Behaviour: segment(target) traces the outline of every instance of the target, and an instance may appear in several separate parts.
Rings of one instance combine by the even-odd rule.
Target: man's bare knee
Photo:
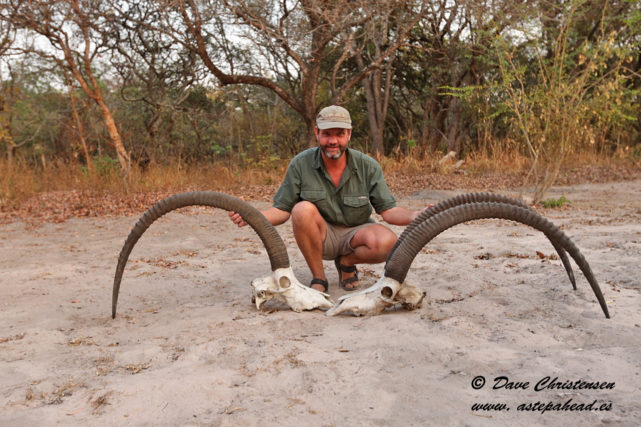
[[[381,237],[379,241],[379,249],[381,253],[386,255],[390,252],[397,240],[397,236],[392,232],[390,230],[390,233],[382,236]]]
[[[291,212],[292,220],[303,220],[307,221],[313,219],[320,219],[321,217],[317,207],[313,203],[306,201],[301,201],[294,205]]]
[[[317,208],[313,203],[307,201],[303,201],[296,204],[291,211],[293,229],[297,239],[299,238],[298,233],[314,233],[317,231],[321,233],[323,240],[325,233],[325,222]]]
[[[389,232],[381,232],[376,234],[373,239],[372,246],[373,251],[380,257],[386,257],[387,255],[393,247],[397,239],[395,234],[389,230],[386,230]]]
[[[356,234],[352,239],[350,244],[361,257],[369,262],[380,262],[385,259],[397,240],[397,236],[390,229],[378,224],[363,229]]]

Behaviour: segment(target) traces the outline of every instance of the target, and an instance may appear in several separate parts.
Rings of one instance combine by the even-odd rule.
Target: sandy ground
[[[589,262],[604,293],[612,318],[605,319],[586,280],[575,265],[578,289],[574,292],[558,258],[542,233],[512,222],[483,220],[451,228],[424,247],[412,265],[408,278],[428,293],[423,308],[411,312],[399,308],[375,317],[326,317],[322,311],[295,313],[278,304],[261,313],[250,303],[250,280],[270,273],[268,259],[259,239],[250,228],[236,229],[222,211],[199,209],[172,213],[154,223],[134,249],[124,275],[116,320],[110,317],[112,284],[118,253],[137,217],[78,219],[33,228],[19,222],[0,226],[0,425],[360,425],[536,425],[583,424],[636,425],[641,417],[641,266],[641,181],[553,188],[550,197],[566,196],[572,206],[539,211],[571,236]],[[306,284],[311,278],[293,239],[289,223],[279,227],[298,278]],[[414,209],[461,192],[423,191],[399,202]],[[604,384],[608,389],[550,389],[536,384],[548,378],[566,386],[580,380]],[[366,285],[373,284],[384,266],[360,266]],[[341,295],[331,263],[326,264],[333,298]],[[506,404],[503,410],[472,410],[476,403]]]

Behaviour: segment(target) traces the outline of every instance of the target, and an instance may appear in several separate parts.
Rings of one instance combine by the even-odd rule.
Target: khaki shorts
[[[350,245],[351,240],[360,229],[376,224],[374,223],[367,223],[357,226],[351,227],[326,223],[326,237],[323,243],[323,252],[322,256],[324,260],[334,260],[339,256],[349,254],[355,250]]]

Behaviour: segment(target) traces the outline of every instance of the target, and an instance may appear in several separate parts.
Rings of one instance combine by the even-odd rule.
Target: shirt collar
[[[313,157],[313,168],[316,169],[320,169],[322,166],[322,158],[321,149],[319,145],[317,148],[316,146],[316,150]]]
[[[347,147],[345,153],[348,154],[347,159],[347,164],[354,173],[358,175],[358,169],[357,164],[355,160],[355,156],[353,155],[353,151],[352,151],[348,148]]]

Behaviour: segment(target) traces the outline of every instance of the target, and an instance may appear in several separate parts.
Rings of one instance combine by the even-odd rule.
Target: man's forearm
[[[421,211],[417,211],[409,210],[405,208],[399,206],[381,212],[381,215],[384,221],[392,225],[400,225],[398,226],[408,225]]]
[[[290,216],[290,213],[277,208],[272,206],[272,207],[266,209],[261,211],[261,212],[272,225],[276,226],[282,224],[288,220]]]

